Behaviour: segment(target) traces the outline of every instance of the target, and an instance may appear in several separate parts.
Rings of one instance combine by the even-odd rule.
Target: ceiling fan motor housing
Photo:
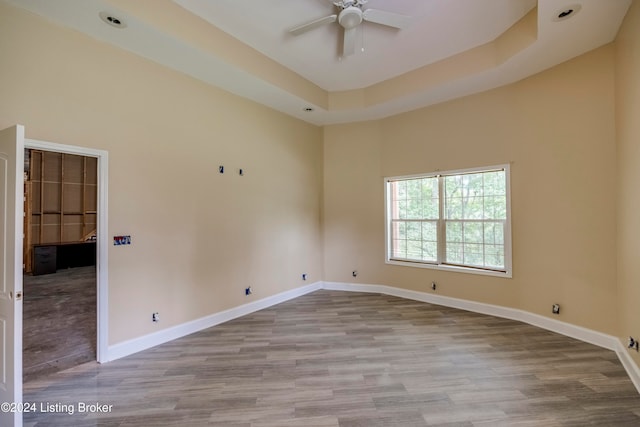
[[[339,24],[346,29],[351,29],[356,27],[362,23],[363,17],[363,13],[361,9],[355,6],[349,6],[341,11],[339,15],[338,20]]]

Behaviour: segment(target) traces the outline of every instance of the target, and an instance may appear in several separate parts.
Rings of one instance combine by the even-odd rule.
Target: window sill
[[[512,273],[510,269],[505,272],[486,270],[466,267],[437,264],[432,264],[417,262],[394,260],[387,259],[386,264],[410,267],[432,269],[453,272],[472,274],[506,278],[512,278]]]

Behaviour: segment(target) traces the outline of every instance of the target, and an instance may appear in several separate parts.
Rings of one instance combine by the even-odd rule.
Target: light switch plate
[[[129,235],[121,235],[119,236],[114,236],[114,245],[118,246],[119,245],[130,245],[131,243],[131,236]]]

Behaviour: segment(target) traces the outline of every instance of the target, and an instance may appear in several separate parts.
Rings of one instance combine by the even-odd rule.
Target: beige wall
[[[202,83],[68,29],[62,29],[22,11],[0,4],[0,128],[24,123],[28,138],[103,149],[109,151],[109,234],[132,234],[132,246],[109,248],[109,343],[113,344],[322,279],[321,224],[322,130]],[[162,322],[153,325],[150,313],[158,310]],[[244,287],[253,285],[255,295],[245,298]],[[229,171],[222,176],[217,171],[221,163]],[[235,170],[244,168],[247,174],[241,178]],[[309,273],[309,281],[302,282],[301,273]]]
[[[110,345],[319,280],[390,285],[427,292],[432,281],[439,282],[437,294],[516,308],[550,317],[551,303],[560,302],[563,311],[557,319],[614,335],[640,335],[637,303],[640,299],[636,212],[640,209],[640,196],[635,196],[635,183],[640,182],[640,126],[635,118],[640,117],[640,5],[635,0],[615,45],[608,45],[518,83],[454,101],[381,120],[316,128],[167,69],[0,3],[0,128],[22,122],[29,138],[104,149],[110,155],[109,234],[132,234],[132,246],[109,249]],[[513,279],[387,265],[384,261],[383,177],[497,164],[511,162],[513,233]],[[161,324],[150,322],[152,311],[160,311]],[[243,289],[253,285],[255,295],[246,299]],[[228,169],[223,176],[216,172],[220,163]],[[301,282],[302,272],[310,274],[310,282]],[[241,166],[247,176],[236,175]]]
[[[635,0],[629,10],[616,40],[616,115],[618,150],[618,225],[617,233],[618,243],[618,275],[620,326],[619,334],[624,341],[630,336],[640,339],[640,220],[640,193],[639,189],[640,177],[640,2]],[[631,352],[636,363],[640,366],[640,354]]]
[[[439,282],[438,294],[516,308],[551,317],[551,305],[560,302],[562,310],[558,319],[606,333],[617,332],[615,233],[615,181],[616,161],[614,103],[614,47],[609,45],[513,85],[379,121],[326,127],[324,136],[325,174],[325,280],[389,285],[428,292],[431,281]],[[498,164],[511,162],[513,250],[513,278],[509,279],[417,268],[387,265],[384,261],[384,220],[383,177]],[[354,268],[360,272],[355,280],[350,274]]]

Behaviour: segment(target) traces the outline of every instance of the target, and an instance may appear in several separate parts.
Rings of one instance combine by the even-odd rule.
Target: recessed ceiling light
[[[102,21],[114,27],[122,29],[127,27],[127,25],[123,18],[118,17],[113,14],[106,11],[103,11],[99,13],[99,17],[100,17]]]
[[[581,8],[581,4],[574,4],[562,8],[557,11],[554,15],[553,20],[556,21],[562,21],[570,18],[575,16],[579,12]]]
[[[557,17],[561,19],[566,17],[573,13],[574,10],[572,9],[568,9],[566,10],[561,12]]]

